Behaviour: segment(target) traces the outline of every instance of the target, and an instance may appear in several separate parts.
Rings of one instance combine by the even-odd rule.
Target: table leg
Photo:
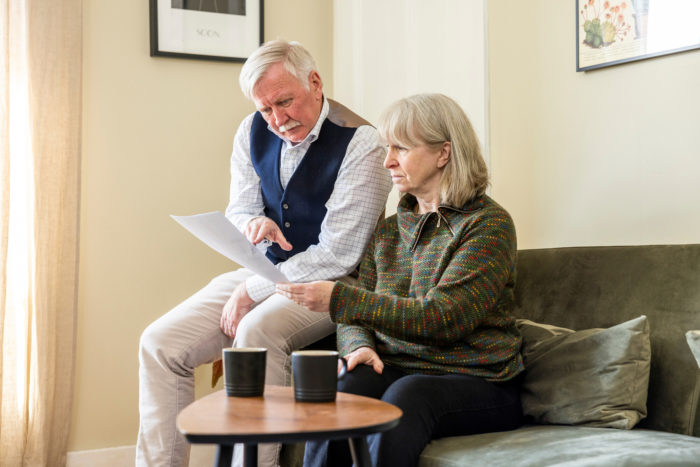
[[[244,447],[243,463],[244,467],[257,467],[258,462],[258,453],[257,444],[245,444]]]
[[[366,439],[363,435],[362,437],[353,438],[349,438],[348,440],[352,458],[354,466],[359,467],[372,467],[371,460],[367,443]]]
[[[231,467],[233,454],[233,445],[219,445],[217,451],[215,462],[215,467]]]

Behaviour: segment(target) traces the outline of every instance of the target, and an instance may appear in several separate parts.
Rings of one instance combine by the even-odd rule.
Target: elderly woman
[[[399,407],[404,413],[398,428],[368,438],[373,465],[396,466],[415,466],[424,447],[434,438],[514,429],[522,424],[518,376],[523,370],[519,334],[510,313],[514,302],[516,235],[510,214],[484,193],[488,183],[487,169],[474,131],[464,112],[452,99],[440,94],[422,94],[399,100],[385,111],[378,127],[389,148],[384,164],[402,196],[396,214],[379,223],[361,265],[358,287],[341,282],[322,281],[303,284],[279,284],[277,291],[313,311],[329,313],[338,326],[338,346],[351,371],[339,383],[338,390],[382,399]],[[304,465],[351,465],[347,441],[307,443]]]

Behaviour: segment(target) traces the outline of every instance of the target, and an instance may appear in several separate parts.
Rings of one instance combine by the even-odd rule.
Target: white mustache
[[[279,131],[283,133],[288,131],[300,125],[300,122],[291,120],[287,124],[279,126]]]

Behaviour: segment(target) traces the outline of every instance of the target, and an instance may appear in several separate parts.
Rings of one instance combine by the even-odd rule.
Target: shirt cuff
[[[275,293],[276,288],[275,283],[255,274],[254,276],[248,278],[245,283],[247,292],[249,296],[255,303],[259,303]]]
[[[256,215],[246,214],[231,214],[227,216],[227,217],[232,224],[242,233],[244,233],[246,227],[249,222],[253,219],[260,216]]]

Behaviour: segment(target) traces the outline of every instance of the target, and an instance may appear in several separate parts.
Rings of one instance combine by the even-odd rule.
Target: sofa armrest
[[[691,330],[686,333],[687,342],[695,358],[699,368],[700,368],[700,330]]]

